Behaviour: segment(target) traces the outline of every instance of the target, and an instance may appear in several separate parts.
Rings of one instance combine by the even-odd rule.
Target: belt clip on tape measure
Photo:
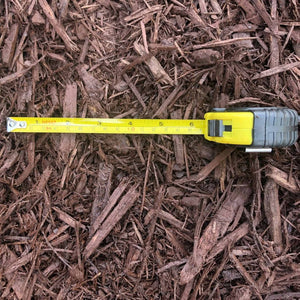
[[[215,109],[211,112],[206,113],[203,120],[145,119],[112,119],[108,118],[104,119],[90,118],[59,118],[11,117],[7,118],[7,132],[56,133],[91,133],[114,134],[168,134],[191,135],[204,135],[205,139],[218,143],[235,145],[240,146],[245,148],[246,152],[271,152],[273,147],[284,147],[292,145],[297,141],[298,135],[298,123],[300,119],[296,111],[288,108],[266,107],[268,108],[251,108]]]

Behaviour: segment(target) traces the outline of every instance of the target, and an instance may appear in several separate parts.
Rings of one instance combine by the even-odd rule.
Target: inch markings
[[[179,134],[184,135],[186,134],[199,135],[204,133],[206,124],[205,120],[190,120],[156,119],[115,119],[71,118],[53,118],[15,117],[8,118],[7,130],[11,132],[17,132],[62,133],[91,133],[122,134]]]

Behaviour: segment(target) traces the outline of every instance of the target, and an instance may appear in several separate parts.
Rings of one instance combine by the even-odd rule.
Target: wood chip
[[[10,29],[4,45],[2,51],[2,59],[3,63],[8,65],[10,66],[12,62],[14,56],[16,45],[18,34],[19,29],[19,25],[17,24],[13,24]]]
[[[17,160],[17,159],[19,155],[19,153],[18,152],[14,152],[9,154],[7,159],[3,162],[1,167],[0,170],[0,176],[3,176],[4,173],[12,167]]]
[[[94,77],[91,73],[86,70],[87,66],[85,65],[79,65],[77,69],[79,75],[82,79],[85,85],[86,89],[88,93],[91,98],[96,98],[98,101],[102,99],[103,97],[103,93],[102,88],[103,86],[99,80]]]
[[[293,193],[299,193],[300,191],[299,187],[296,182],[296,181],[293,177],[289,177],[285,172],[273,166],[268,166],[266,173],[267,176],[271,178],[280,186],[288,190]]]
[[[255,37],[248,37],[248,36],[246,37],[235,38],[231,39],[218,41],[213,41],[198,45],[193,46],[194,51],[195,50],[207,48],[212,48],[225,46],[235,44],[242,41],[249,40],[253,40],[257,38]]]
[[[155,79],[163,83],[173,85],[174,83],[173,81],[166,72],[161,65],[157,59],[153,56],[152,57],[145,61],[145,62],[149,68],[153,75]],[[145,50],[144,46],[143,46],[137,42],[134,43],[134,48],[138,54],[139,53],[142,56],[147,54],[146,50]]]
[[[29,253],[24,255],[17,259],[12,263],[10,264],[8,268],[6,268],[5,275],[9,274],[13,272],[15,272],[21,267],[27,264],[33,257],[33,252],[31,252]]]
[[[32,98],[33,88],[32,82],[26,81],[25,81],[23,86],[20,90],[18,94],[17,103],[17,109],[20,111],[24,111],[26,104],[30,102]]]
[[[104,221],[118,201],[122,194],[128,186],[129,182],[128,178],[124,178],[120,183],[119,185],[114,191],[109,198],[105,207],[101,210],[100,214],[95,220],[92,224],[92,226],[90,230],[90,231],[93,235],[99,227]]]
[[[48,181],[50,178],[52,172],[52,168],[51,167],[47,167],[43,172],[37,185],[36,190],[38,193],[42,193],[44,190]]]
[[[261,300],[264,299],[261,297],[259,288],[254,280],[251,276],[246,270],[240,261],[239,261],[235,255],[231,253],[230,256],[231,259],[237,269],[249,284],[253,287],[257,297]]]
[[[40,25],[45,24],[45,20],[39,12],[40,11],[36,11],[32,17],[32,19],[31,19],[33,24],[38,25]]]
[[[65,96],[63,102],[63,117],[68,118],[73,118],[77,116],[77,85],[74,81],[74,83],[69,83],[66,85]],[[61,152],[63,159],[65,162],[67,161],[71,151],[74,149],[76,142],[76,135],[74,134],[70,134],[64,133],[66,134],[61,134],[60,146],[59,149]]]
[[[155,228],[157,221],[158,215],[160,211],[163,200],[164,199],[165,187],[162,185],[159,190],[156,197],[154,204],[154,213],[150,223],[148,234],[147,239],[146,237],[145,248],[144,257],[142,263],[139,277],[141,277],[144,272],[149,254],[150,250],[151,250],[150,246],[153,241],[153,236]]]
[[[59,9],[60,18],[63,19],[65,18],[68,12],[68,8],[69,2],[71,0],[61,0],[60,3],[60,11]]]
[[[1,78],[0,79],[0,86],[3,85],[10,83],[22,77],[30,70],[40,62],[40,61],[45,58],[43,57],[36,62],[28,65],[27,68],[20,71],[14,73]]]
[[[180,184],[194,181],[199,182],[204,180],[216,167],[234,151],[234,148],[226,148],[226,149],[214,158],[211,162],[204,166],[198,174],[192,175],[188,178],[184,178],[176,180],[175,182],[178,184]]]
[[[229,247],[234,244],[248,233],[250,229],[250,226],[248,222],[244,222],[237,228],[232,232],[228,234],[218,241],[217,243],[209,253],[208,257],[207,257],[206,261],[210,262],[211,261],[220,253],[225,250]]]
[[[205,229],[202,235],[199,240],[194,246],[193,255],[189,259],[187,263],[184,267],[180,274],[180,280],[181,284],[185,284],[192,280],[201,270],[209,252],[216,244],[218,239],[223,236],[226,232],[228,228],[240,206],[243,206],[248,199],[252,191],[249,186],[246,185],[242,187],[237,187],[225,200],[223,204]]]
[[[77,67],[77,71],[79,75],[83,81],[87,92],[89,97],[88,106],[89,112],[91,113],[92,117],[99,118],[104,117],[102,118],[106,118],[110,117],[108,115],[103,108],[101,104],[101,100],[102,100],[104,96],[103,89],[103,84],[89,72],[87,70],[87,66],[81,64]]]
[[[133,22],[131,21],[138,22],[141,18],[145,18],[147,15],[151,15],[161,11],[162,10],[162,6],[160,5],[153,5],[152,7],[144,9],[138,10],[134,12],[130,15],[124,18],[125,22]]]
[[[257,11],[249,1],[245,0],[235,0],[236,3],[245,11],[247,19],[250,22],[258,25],[261,24],[262,20],[259,16],[258,17]]]
[[[54,13],[50,6],[47,2],[46,0],[38,0],[38,2],[42,9],[44,13],[53,27],[57,34],[61,37],[65,44],[67,49],[71,51],[77,51],[79,50],[77,46],[71,39],[67,33],[64,28],[58,21],[56,18]]]
[[[216,13],[221,15],[222,14],[222,10],[220,5],[219,4],[217,0],[210,0],[212,7]]]
[[[142,106],[144,110],[146,110],[146,106],[144,101],[142,97],[137,89],[133,83],[131,82],[129,77],[128,77],[124,72],[123,77],[125,81],[132,91],[135,96]]]
[[[7,271],[5,276],[9,282],[9,286],[11,286],[18,299],[22,300],[24,292],[25,277],[25,276],[17,272],[18,273],[8,273]],[[17,256],[12,251],[7,248],[5,250],[7,254],[6,255],[1,265],[6,268],[10,266],[17,261]],[[6,294],[5,290],[2,294],[2,297],[5,297],[5,292]],[[8,292],[7,291],[7,296],[8,296]]]
[[[205,27],[206,25],[206,24],[202,19],[197,12],[197,11],[196,7],[192,4],[189,10],[188,9],[188,14],[191,19],[192,23],[195,25],[197,25],[201,27]]]
[[[277,74],[290,70],[294,68],[296,68],[300,66],[300,61],[297,62],[289,63],[272,68],[269,69],[261,72],[261,73],[257,74],[251,78],[254,80],[259,79]]]
[[[272,239],[275,244],[275,251],[278,255],[283,251],[282,237],[281,218],[279,198],[278,197],[278,187],[274,180],[269,178],[266,183],[264,189],[264,206],[265,214],[267,218],[269,224],[269,228]]]
[[[33,170],[35,166],[35,165],[40,159],[41,155],[40,154],[35,157],[35,142],[34,135],[32,134],[28,136],[27,141],[27,151],[28,163],[26,167],[16,180],[14,184],[17,186],[21,185],[29,176]]]
[[[162,210],[158,212],[158,217],[166,221],[171,224],[177,228],[181,230],[183,230],[184,226],[184,224],[183,222],[179,220],[171,214],[163,210]],[[155,213],[156,213],[155,210],[151,209],[148,213],[145,218],[145,224],[147,225],[152,220]]]
[[[267,12],[266,8],[264,4],[261,0],[253,0],[253,4],[256,9],[256,12],[261,16],[264,21],[273,32],[275,34],[277,33],[275,28],[276,24],[275,23],[268,12]]]
[[[57,212],[58,216],[58,218],[70,226],[74,228],[76,228],[76,226],[83,229],[86,229],[86,227],[78,221],[76,220],[68,214],[57,207],[53,207],[53,211],[54,210]]]
[[[91,223],[90,232],[90,236],[92,236],[98,228],[101,223],[102,222],[95,222],[103,211],[103,209],[107,206],[109,199],[112,180],[113,171],[113,167],[111,164],[101,163],[100,162],[99,167],[99,168],[95,195],[91,211],[90,218],[90,225]]]
[[[137,191],[138,183],[130,188],[128,192],[122,198],[118,204],[107,218],[96,232],[90,241],[85,248],[84,253],[85,259],[91,256],[100,244],[103,241],[113,228],[121,219],[132,206],[138,197],[140,193]]]
[[[235,43],[237,45],[241,47],[249,49],[253,49],[254,47],[251,39],[244,39],[246,40],[241,40]],[[235,33],[231,36],[233,36],[233,38],[249,38],[251,34],[243,32],[237,32],[239,33]]]
[[[170,104],[171,103],[176,99],[177,99],[179,94],[181,94],[180,91],[182,87],[183,86],[176,86],[174,89],[167,98],[168,99],[164,100],[162,104],[158,110],[154,113],[153,117],[161,116],[167,109],[167,108]]]
[[[202,50],[197,50],[193,52],[192,51],[192,55],[194,60],[194,65],[199,67],[202,66],[214,64],[221,58],[221,56],[220,52],[210,49],[200,49]]]

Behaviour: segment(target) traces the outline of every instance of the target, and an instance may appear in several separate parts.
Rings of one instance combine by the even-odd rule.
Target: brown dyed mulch
[[[260,106],[285,106],[300,111],[300,10],[298,1],[199,0],[195,1],[161,0],[5,0],[0,2],[0,114],[1,118],[0,159],[0,292],[3,299],[287,299],[300,299],[300,267],[299,260],[300,218],[299,143],[287,148],[274,150],[271,154],[246,154],[242,150],[207,142],[199,136],[170,136],[34,134],[6,133],[6,116],[145,118],[185,118],[198,119],[214,107]]]

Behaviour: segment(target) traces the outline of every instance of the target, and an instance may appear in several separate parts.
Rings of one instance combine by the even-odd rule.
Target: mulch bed
[[[299,233],[300,229],[300,150],[299,143],[287,148],[275,149],[271,154],[248,154],[239,149],[207,142],[199,136],[136,135],[26,134],[6,133],[6,116],[136,118],[170,118],[199,119],[214,107],[284,106],[300,111],[299,83],[300,71],[300,10],[297,1],[199,0],[195,1],[161,0],[23,0],[5,0],[0,2],[0,113],[1,119],[0,160],[0,292],[3,299],[291,299],[300,299]]]

